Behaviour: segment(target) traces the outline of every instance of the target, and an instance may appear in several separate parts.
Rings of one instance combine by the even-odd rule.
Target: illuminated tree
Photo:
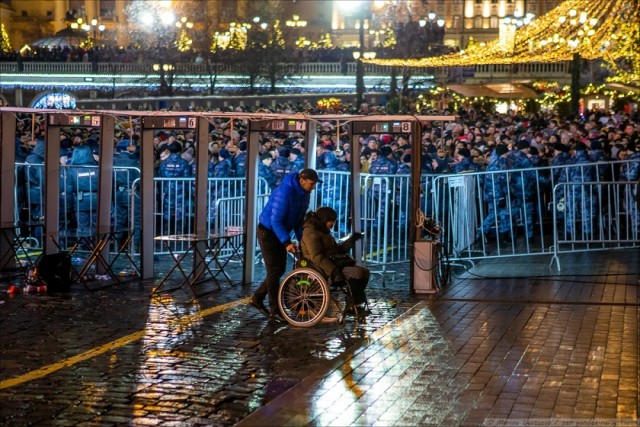
[[[6,53],[11,53],[14,51],[13,50],[8,34],[4,25],[4,23],[0,24],[0,51]]]

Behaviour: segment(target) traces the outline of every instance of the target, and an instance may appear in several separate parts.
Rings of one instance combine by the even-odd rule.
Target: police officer
[[[529,169],[524,171],[510,173],[510,181],[511,195],[513,202],[511,205],[511,214],[518,211],[522,212],[526,233],[527,240],[533,238],[534,224],[534,216],[535,198],[537,186],[537,178],[531,161],[527,156],[530,144],[527,139],[521,139],[517,144],[517,149],[509,152],[507,158],[507,169],[511,170],[516,169]]]
[[[246,177],[246,166],[247,158],[246,145],[246,141],[239,141],[238,147],[238,151],[234,157],[232,163],[234,167],[234,177]]]
[[[139,192],[134,186],[135,182],[140,178],[140,162],[138,140],[138,135],[134,135],[132,139],[123,139],[117,144],[113,158],[115,184],[114,193],[114,198],[115,208],[113,211],[113,224],[116,230],[122,232],[121,238],[127,237],[125,233],[131,230],[138,230],[140,223],[140,203]],[[132,199],[134,208],[132,210]]]
[[[99,172],[92,148],[88,145],[84,144],[76,147],[73,151],[70,164],[67,171],[66,184],[66,193],[75,203],[76,208],[77,226],[78,230],[82,232],[88,232],[95,231],[97,216],[98,191],[99,179],[98,181]]]
[[[182,179],[172,179],[170,180],[164,180],[162,187],[162,206],[163,208],[162,217],[165,222],[167,231],[174,233],[178,231],[182,231],[182,222],[189,212],[189,207],[190,201],[185,196],[185,192],[187,188]],[[181,145],[177,142],[172,142],[168,147],[168,152],[163,152],[164,159],[160,163],[158,171],[158,177],[163,178],[187,178],[191,176],[191,169],[188,162],[181,157]]]
[[[258,165],[258,176],[266,181],[269,190],[273,190],[276,186],[276,178],[271,170],[270,166],[273,161],[272,155],[268,152],[260,154],[260,161]]]
[[[291,172],[298,172],[304,169],[305,162],[303,152],[298,148],[292,148],[290,151],[289,160],[291,163]]]
[[[476,235],[476,241],[483,236],[487,236],[495,241],[495,234],[490,232],[497,220],[497,229],[501,241],[506,243],[511,225],[510,214],[508,203],[509,192],[506,157],[508,156],[508,147],[504,144],[498,144],[490,156],[489,163],[486,170],[487,173],[483,176],[483,200],[487,206],[488,212],[482,224],[481,228]]]
[[[26,170],[27,192],[28,202],[30,213],[30,219],[39,223],[42,219],[43,212],[42,205],[43,199],[42,195],[44,190],[44,167],[45,145],[44,139],[38,139],[31,153],[27,156],[25,160],[28,165]]]
[[[593,234],[592,226],[595,209],[595,201],[592,197],[593,192],[593,188],[586,187],[579,184],[574,185],[569,185],[566,190],[566,213],[565,230],[574,239],[588,240]],[[570,183],[594,182],[596,178],[596,168],[586,152],[587,147],[584,143],[578,142],[575,146],[573,155],[569,163],[574,166],[567,168],[567,177]],[[582,225],[582,234],[579,236],[580,230],[576,229],[576,223],[580,221]]]
[[[280,185],[284,176],[291,172],[291,164],[288,158],[290,156],[290,152],[289,148],[283,146],[276,150],[275,151],[276,156],[270,166],[271,169],[276,180],[276,186]]]

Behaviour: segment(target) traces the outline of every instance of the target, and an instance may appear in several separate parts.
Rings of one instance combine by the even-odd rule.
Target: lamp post
[[[152,67],[154,71],[159,73],[160,81],[160,91],[161,95],[165,96],[169,96],[173,95],[173,82],[175,66],[172,64],[166,64],[168,63],[161,64],[155,63]]]
[[[364,103],[364,94],[365,90],[364,79],[364,65],[362,61],[364,57],[364,42],[365,38],[364,33],[364,14],[362,11],[359,18],[359,44],[358,51],[354,51],[354,58],[356,61],[356,105],[359,111],[361,105]]]
[[[445,23],[444,19],[440,18],[433,12],[429,12],[426,18],[420,19],[418,22],[419,26],[422,31],[422,35],[424,38],[424,45],[427,50],[430,51],[433,44],[440,45],[444,45],[444,27]]]
[[[94,41],[94,43],[97,43],[98,39],[98,34],[102,34],[105,30],[105,25],[99,23],[98,19],[94,18],[91,21],[91,23],[90,27],[92,31],[92,37]]]

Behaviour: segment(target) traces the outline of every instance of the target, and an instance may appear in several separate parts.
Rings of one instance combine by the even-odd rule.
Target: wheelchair
[[[345,303],[340,301],[335,294],[340,291],[348,295],[350,291],[348,286],[340,287],[330,287],[327,280],[321,271],[309,261],[302,258],[300,253],[295,253],[296,259],[292,271],[287,274],[281,282],[278,291],[278,305],[285,320],[291,325],[297,327],[310,327],[322,322],[335,322],[340,326],[344,325],[347,313],[351,310],[355,311],[357,321],[363,321],[364,317],[358,314],[359,307],[352,305],[348,308]]]

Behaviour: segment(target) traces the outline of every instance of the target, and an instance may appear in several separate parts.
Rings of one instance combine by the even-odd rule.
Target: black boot
[[[503,232],[499,233],[499,240],[501,244],[506,245],[510,244],[512,241],[511,237],[509,233],[510,232]]]

